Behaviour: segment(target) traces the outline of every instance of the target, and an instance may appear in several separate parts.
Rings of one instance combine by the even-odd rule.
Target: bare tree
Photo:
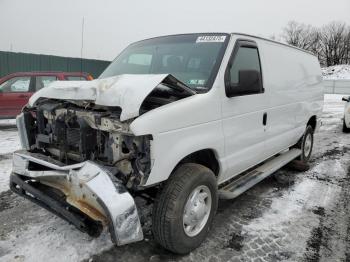
[[[310,25],[306,25],[291,20],[283,30],[282,38],[289,44],[309,51],[315,54],[323,65],[329,66],[344,63],[350,63],[350,26],[347,27],[345,23],[337,22],[333,22],[326,25],[319,29]]]
[[[321,55],[325,62],[327,66],[330,66],[340,64],[346,54],[346,27],[345,23],[333,22],[321,28],[321,34],[320,40],[321,48]]]
[[[350,64],[350,26],[348,26],[346,30],[346,31],[344,39],[344,56],[341,62],[343,64]]]
[[[283,34],[282,36],[287,43],[294,46],[304,49],[312,51],[317,49],[317,45],[319,40],[319,33],[318,29],[309,25],[304,24],[293,21],[290,21],[287,25],[283,30]]]

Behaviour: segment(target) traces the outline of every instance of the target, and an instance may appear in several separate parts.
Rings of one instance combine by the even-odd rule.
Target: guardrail
[[[336,80],[325,80],[323,81],[324,85],[324,93],[327,94],[345,94],[350,95],[350,80],[347,80],[340,79]]]

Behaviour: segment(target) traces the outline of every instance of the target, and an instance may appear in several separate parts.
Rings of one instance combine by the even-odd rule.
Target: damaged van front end
[[[142,230],[136,206],[133,198],[119,180],[111,180],[112,174],[102,166],[90,161],[74,165],[63,166],[47,157],[37,154],[33,154],[26,152],[18,152],[14,154],[13,165],[13,172],[10,179],[10,188],[16,193],[30,200],[60,217],[70,222],[80,230],[87,233],[91,236],[99,236],[104,226],[108,227],[113,242],[120,245],[142,240],[143,236]]]
[[[86,82],[56,82],[33,95],[28,104],[17,118],[17,124],[23,149],[14,153],[13,160],[13,171],[9,182],[12,191],[30,200],[73,224],[80,230],[92,236],[98,236],[104,227],[108,227],[113,241],[119,246],[144,239],[134,196],[145,185],[152,168],[152,135],[135,136],[130,130],[130,125],[138,116],[156,108],[195,94],[194,92],[171,75],[120,75],[120,76]]]

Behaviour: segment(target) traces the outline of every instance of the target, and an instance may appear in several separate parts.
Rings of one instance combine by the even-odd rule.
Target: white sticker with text
[[[196,43],[200,43],[217,42],[224,42],[226,38],[226,36],[199,36],[196,41]]]

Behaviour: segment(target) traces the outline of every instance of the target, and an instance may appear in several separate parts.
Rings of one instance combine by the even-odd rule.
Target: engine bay
[[[151,168],[150,149],[152,136],[134,136],[129,130],[129,122],[119,122],[120,109],[116,108],[109,108],[95,107],[92,105],[79,106],[67,101],[60,101],[49,99],[45,99],[34,108],[24,110],[23,115],[29,146],[30,152],[41,152],[67,165],[90,160],[99,163],[107,168],[130,187],[142,185],[149,174]]]

